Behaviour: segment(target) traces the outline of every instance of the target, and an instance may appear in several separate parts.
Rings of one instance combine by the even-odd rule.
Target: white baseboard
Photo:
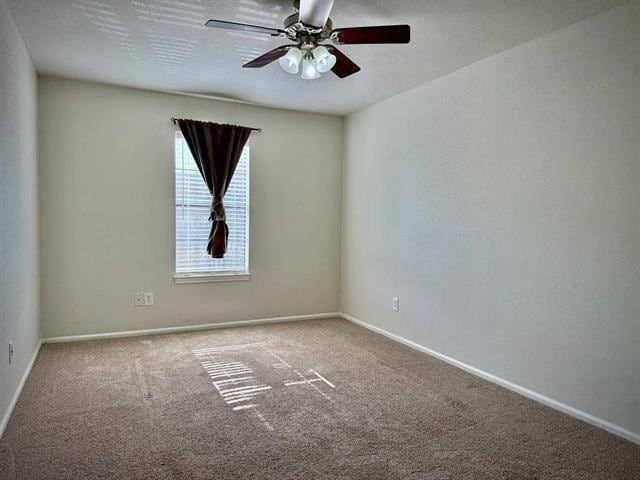
[[[1,439],[7,426],[16,404],[37,357],[42,343],[42,341],[39,341],[31,358],[24,372],[8,407],[0,424],[0,439]]]
[[[405,345],[432,356],[470,373],[522,395],[533,400],[605,430],[615,435],[640,445],[640,433],[634,432],[551,398],[499,377],[469,365],[395,334],[343,313],[339,313],[340,317],[375,332],[383,335]]]
[[[183,332],[224,328],[240,326],[245,326],[263,324],[288,322],[293,321],[332,318],[338,318],[342,315],[336,312],[327,313],[300,315],[248,320],[234,321],[218,323],[171,327],[104,333],[55,337],[43,338],[41,343],[56,343],[127,337]]]

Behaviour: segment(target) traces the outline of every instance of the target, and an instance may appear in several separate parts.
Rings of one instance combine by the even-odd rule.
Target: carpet
[[[43,345],[0,444],[0,479],[391,479],[640,479],[640,447],[344,320],[330,319],[130,338]]]

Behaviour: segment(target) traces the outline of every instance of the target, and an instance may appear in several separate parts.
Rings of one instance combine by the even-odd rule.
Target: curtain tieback
[[[211,203],[209,221],[214,222],[226,222],[226,213],[223,204],[222,198],[218,198],[214,197]]]

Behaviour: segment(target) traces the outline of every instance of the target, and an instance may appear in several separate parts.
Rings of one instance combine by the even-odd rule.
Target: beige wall
[[[0,360],[0,436],[5,425],[7,409],[39,341],[38,233],[36,99],[36,74],[22,39],[4,0],[0,0]],[[15,361],[9,366],[8,359],[8,344],[10,340],[14,342]]]
[[[631,430],[640,433],[640,28],[640,4],[637,0],[485,60],[351,115],[346,122],[343,185],[342,311],[449,356]],[[400,297],[400,312],[392,312],[391,296]]]
[[[342,118],[292,112],[210,100],[50,78],[39,79],[41,224],[42,320],[45,337],[132,330],[336,311],[338,307]],[[251,137],[251,169],[250,282],[175,285],[173,281],[174,197],[173,145],[175,128],[168,119],[173,116],[263,127],[263,133]],[[133,294],[139,291],[154,291],[154,307],[133,308]]]

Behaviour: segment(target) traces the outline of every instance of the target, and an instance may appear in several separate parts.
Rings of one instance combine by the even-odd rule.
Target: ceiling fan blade
[[[377,44],[406,43],[410,42],[410,25],[390,25],[388,26],[379,26],[346,28],[334,29],[330,40],[339,45],[346,44]]]
[[[336,63],[332,70],[337,76],[341,78],[345,78],[360,71],[361,68],[335,47],[331,45],[326,45],[326,47],[332,54],[336,56]]]
[[[246,24],[212,19],[206,22],[205,26],[212,28],[216,28],[236,30],[247,32],[265,34],[273,36],[281,36],[286,33],[282,30],[272,28]]]
[[[334,0],[300,0],[299,15],[299,20],[304,24],[320,28],[324,27],[326,24],[334,4]]]
[[[291,46],[292,45],[285,45],[272,50],[261,56],[243,65],[243,68],[261,68],[277,60],[285,55]]]

